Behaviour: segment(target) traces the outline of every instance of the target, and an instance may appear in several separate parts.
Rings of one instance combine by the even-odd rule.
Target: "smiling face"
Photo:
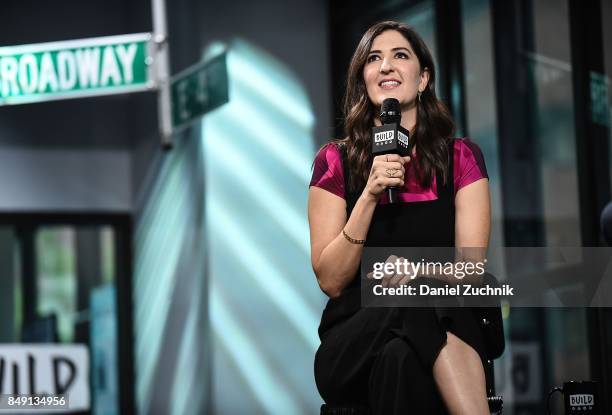
[[[418,93],[426,88],[429,77],[427,69],[421,70],[419,61],[410,44],[402,34],[395,30],[388,30],[383,32],[374,39],[363,69],[363,77],[370,100],[378,109],[385,98],[397,98],[403,108],[408,108],[414,105]]]

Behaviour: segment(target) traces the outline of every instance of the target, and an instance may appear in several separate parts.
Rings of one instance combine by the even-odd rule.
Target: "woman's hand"
[[[400,187],[404,186],[405,169],[404,165],[410,161],[410,156],[401,157],[397,154],[389,154],[387,155],[381,155],[374,157],[370,174],[362,195],[366,196],[377,201],[385,189],[389,187]]]
[[[380,277],[382,287],[397,287],[408,284],[411,280],[415,278],[416,274],[412,265],[412,264],[402,257],[398,257],[392,254],[387,259],[380,269],[383,273],[382,279]],[[370,280],[375,279],[374,271],[367,273],[366,278]],[[384,271],[391,269],[393,270],[389,273]],[[387,264],[391,264],[392,266],[387,267]],[[406,266],[402,266],[402,264],[407,264]]]

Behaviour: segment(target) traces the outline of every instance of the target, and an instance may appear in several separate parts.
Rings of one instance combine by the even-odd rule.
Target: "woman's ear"
[[[429,68],[425,67],[421,72],[420,76],[419,89],[420,91],[424,91],[427,87],[429,80]]]

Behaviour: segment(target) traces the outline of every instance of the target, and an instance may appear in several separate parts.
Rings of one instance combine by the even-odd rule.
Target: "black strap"
[[[344,190],[346,204],[346,208],[347,220],[350,215],[352,209],[351,204],[349,200],[351,196],[349,190],[349,176],[350,172],[349,171],[348,160],[347,147],[344,143],[340,143],[339,145],[342,161],[343,170]]]
[[[454,148],[455,138],[449,139],[448,154],[449,159],[447,164],[449,167],[448,175],[447,179],[448,181],[444,186],[441,180],[441,174],[437,174],[437,184],[438,198],[449,197],[454,207],[454,176],[453,172],[454,166]],[[344,186],[347,218],[349,217],[353,207],[358,197],[354,192],[349,191],[349,179],[350,171],[347,151],[347,147],[345,143],[339,143],[338,145],[342,159]]]

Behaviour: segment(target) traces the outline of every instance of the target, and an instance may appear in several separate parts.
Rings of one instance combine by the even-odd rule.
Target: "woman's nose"
[[[393,66],[389,59],[386,58],[382,60],[379,70],[382,73],[386,73],[392,70],[393,70]]]

